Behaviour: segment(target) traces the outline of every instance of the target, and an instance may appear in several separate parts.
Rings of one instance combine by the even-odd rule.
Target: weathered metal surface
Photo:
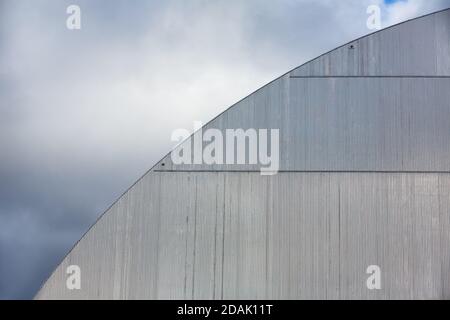
[[[233,128],[280,129],[280,172],[272,176],[261,176],[256,165],[173,165],[168,155],[117,201],[72,250],[41,289],[36,298],[153,299],[302,299],[395,299],[450,298],[450,47],[450,9],[401,24],[355,41],[352,49],[345,45],[283,76],[244,99],[205,126],[222,130]],[[77,264],[81,269],[81,290],[67,290],[66,267]],[[368,290],[366,269],[370,264],[381,267],[381,289]]]
[[[450,78],[290,78],[286,76],[250,96],[204,127],[220,129],[225,137],[225,129],[276,128],[280,130],[280,170],[311,171],[450,171],[450,120]],[[258,170],[259,165],[243,165],[173,164],[168,155],[158,166],[158,170]]]
[[[431,15],[409,21],[356,40],[329,53],[321,56],[293,71],[290,75],[297,76],[450,76],[450,68],[449,54],[450,48],[450,11],[446,10]]]
[[[226,172],[164,173],[151,173],[142,180],[110,210],[74,249],[41,291],[39,298],[107,298],[130,299],[139,298],[162,299],[260,299],[269,298],[282,299],[305,298],[341,299],[402,298],[450,298],[450,252],[448,248],[450,237],[450,174],[372,173],[281,173],[266,178],[256,172],[246,173]],[[69,264],[78,264],[82,271],[81,290],[67,290],[65,282],[67,276],[64,271]],[[382,269],[382,290],[368,290],[366,286],[366,267],[375,264]]]

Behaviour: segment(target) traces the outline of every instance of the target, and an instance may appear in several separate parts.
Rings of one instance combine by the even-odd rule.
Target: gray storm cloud
[[[379,4],[382,9],[382,22],[385,26],[450,6],[449,1],[402,1],[387,5],[382,1],[359,0],[337,1],[326,0],[242,1],[142,1],[130,3],[126,1],[85,1],[0,0],[0,298],[32,298],[41,284],[73,245],[104,210],[132,183],[174,146],[169,137],[175,128],[191,128],[194,120],[206,122],[235,102],[276,77],[318,55],[348,41],[371,32],[366,26],[368,4]],[[67,30],[66,25],[66,7],[71,4],[79,4],[82,14],[82,30]]]

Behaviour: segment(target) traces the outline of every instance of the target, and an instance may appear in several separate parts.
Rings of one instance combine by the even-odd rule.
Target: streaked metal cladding
[[[222,130],[233,128],[280,128],[280,172],[272,176],[260,176],[258,165],[174,165],[169,155],[164,158],[120,198],[77,244],[42,287],[36,298],[43,299],[292,299],[450,299],[450,10],[445,10],[397,25],[354,41],[317,58],[284,75],[237,103],[205,126]],[[81,269],[81,290],[67,290],[66,267],[77,264]],[[369,290],[366,285],[368,265],[379,265],[381,270],[381,289]]]

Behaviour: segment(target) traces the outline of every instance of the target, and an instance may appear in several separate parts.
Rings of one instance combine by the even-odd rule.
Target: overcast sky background
[[[368,4],[377,4],[381,6],[383,27],[441,9],[450,7],[450,0],[298,0],[268,1],[256,0],[190,1],[54,0],[0,0],[0,299],[30,299],[72,246],[115,199],[174,146],[170,139],[171,132],[178,127],[192,129],[193,120],[207,121],[253,91],[291,69],[335,47],[371,32],[366,26]],[[66,9],[72,3],[81,7],[81,30],[67,30],[66,25]]]

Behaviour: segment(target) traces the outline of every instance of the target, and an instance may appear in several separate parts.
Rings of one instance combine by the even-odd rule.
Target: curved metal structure
[[[239,102],[207,124],[204,128],[228,129],[249,128],[264,129],[279,128],[280,166],[277,175],[262,176],[257,165],[236,165],[216,164],[174,165],[169,154],[128,190],[85,235],[57,268],[37,295],[37,299],[192,299],[450,299],[450,10],[445,10],[405,22],[358,39],[319,57],[278,78]],[[68,265],[78,265],[81,270],[81,290],[69,290],[66,286]],[[376,264],[380,269],[381,289],[368,289],[366,268]]]

